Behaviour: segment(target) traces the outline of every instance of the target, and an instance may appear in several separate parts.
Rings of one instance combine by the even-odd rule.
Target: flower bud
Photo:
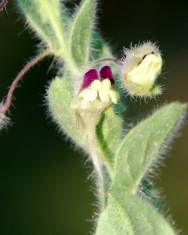
[[[122,76],[122,82],[126,90],[131,96],[135,96],[146,97],[155,96],[161,94],[161,90],[160,86],[155,84],[156,81],[161,71],[162,65],[162,60],[161,55],[159,50],[155,45],[150,42],[148,42],[138,46],[137,46],[130,50],[126,50],[125,53],[126,57],[123,63]]]

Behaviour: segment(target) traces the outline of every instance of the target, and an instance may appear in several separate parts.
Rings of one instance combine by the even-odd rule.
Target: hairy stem
[[[13,81],[9,89],[6,99],[1,105],[0,109],[0,113],[6,113],[8,111],[12,104],[13,100],[13,96],[16,89],[19,83],[24,77],[30,69],[40,61],[44,59],[46,57],[52,55],[52,52],[48,50],[46,50],[39,54],[27,63],[23,69],[21,70]]]

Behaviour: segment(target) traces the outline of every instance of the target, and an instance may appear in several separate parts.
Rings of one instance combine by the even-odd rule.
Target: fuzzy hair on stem
[[[21,70],[13,81],[9,89],[6,100],[1,104],[0,109],[0,113],[5,114],[10,108],[12,104],[13,100],[13,96],[16,89],[19,83],[23,78],[26,73],[35,65],[38,63],[47,56],[51,55],[51,51],[47,51],[49,50],[42,52],[38,55],[35,57],[25,65],[25,67]]]

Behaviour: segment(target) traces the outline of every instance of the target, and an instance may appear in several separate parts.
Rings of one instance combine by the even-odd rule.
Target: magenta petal
[[[105,65],[107,66],[102,67],[100,71],[100,78],[101,80],[108,79],[110,80],[113,85],[115,81],[114,80],[113,74],[111,68],[112,67]]]
[[[89,70],[89,71],[85,73],[83,80],[82,86],[81,89],[88,88],[86,87],[90,86],[93,81],[99,79],[99,75],[97,70],[96,69],[93,69]]]

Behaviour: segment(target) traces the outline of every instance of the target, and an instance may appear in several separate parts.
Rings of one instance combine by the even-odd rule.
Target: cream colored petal
[[[106,90],[110,90],[111,88],[111,81],[108,79],[104,79],[102,82],[102,89]]]
[[[87,100],[89,101],[93,101],[97,99],[98,95],[98,91],[93,89],[89,89],[89,92],[87,96]]]
[[[78,96],[79,98],[83,98],[87,97],[88,93],[89,93],[89,89],[85,88],[87,89],[82,90],[79,94]]]
[[[117,104],[119,99],[119,95],[116,91],[111,89],[108,93],[110,97],[112,102],[116,104]]]
[[[93,81],[90,87],[92,90],[96,90],[96,91],[100,90],[102,86],[102,82],[100,80],[97,80]]]
[[[97,98],[98,94],[98,92],[97,91],[93,89],[87,88],[88,89],[84,89],[84,90],[80,92],[79,97],[80,98],[81,98],[87,101],[93,101]]]
[[[100,100],[105,103],[109,103],[110,102],[110,98],[108,92],[107,92],[104,90],[100,90],[99,95]]]

